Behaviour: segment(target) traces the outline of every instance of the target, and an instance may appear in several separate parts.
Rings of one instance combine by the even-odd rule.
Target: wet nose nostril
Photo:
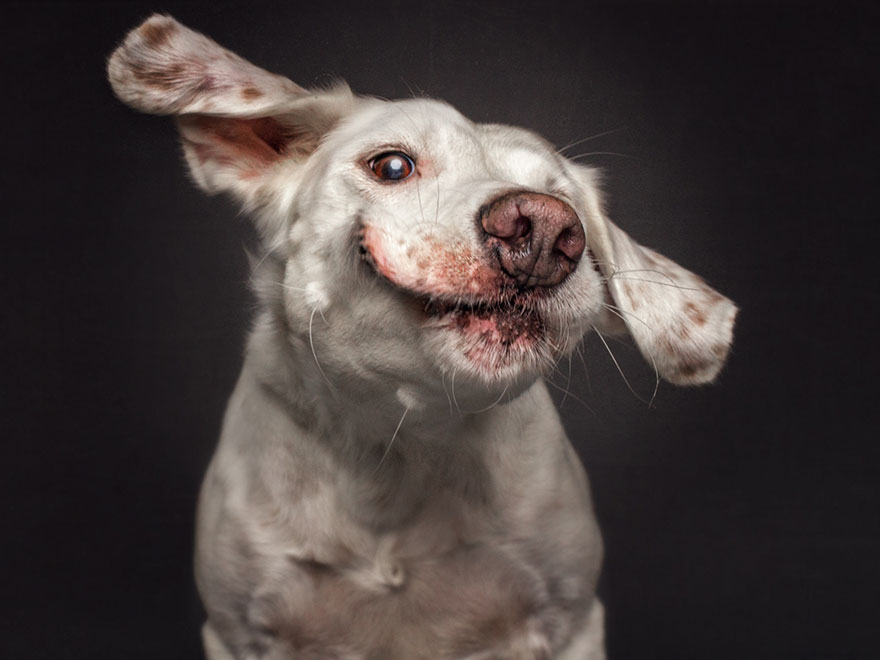
[[[585,246],[585,237],[582,228],[577,224],[565,229],[556,240],[553,247],[554,251],[562,255],[575,263],[579,261],[583,253]]]
[[[512,204],[499,207],[495,206],[481,214],[481,224],[484,232],[490,236],[500,239],[506,243],[515,244],[523,238],[528,237],[533,227],[531,219],[520,212],[516,204]]]
[[[528,238],[532,231],[532,222],[528,217],[520,216],[517,220],[514,234],[510,239],[512,243],[517,244],[522,242],[522,240]]]

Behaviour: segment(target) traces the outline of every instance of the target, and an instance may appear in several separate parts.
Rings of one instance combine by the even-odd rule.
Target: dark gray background
[[[554,378],[569,432],[589,470],[608,552],[600,589],[607,606],[610,658],[876,658],[880,550],[875,325],[877,274],[869,260],[876,247],[877,112],[869,106],[877,68],[878,12],[871,3],[623,3],[470,5],[384,2],[298,4],[141,2],[14,5],[3,10],[0,46],[3,58],[2,297],[0,569],[0,658],[199,658],[200,611],[191,576],[192,520],[199,481],[215,442],[226,398],[235,380],[252,305],[243,248],[252,234],[229,201],[204,197],[187,182],[170,121],[134,114],[113,99],[103,74],[104,60],[124,33],[153,11],[166,11],[246,57],[309,87],[342,76],[359,92],[394,98],[421,92],[450,101],[474,120],[512,123],[535,129],[558,146],[613,130],[568,152],[605,169],[611,214],[625,230],[703,276],[742,306],[733,356],[716,387],[680,390],[663,384],[652,409],[631,394],[598,341],[587,341],[585,361],[564,362]],[[630,345],[612,345],[637,393],[650,399],[654,377]]]

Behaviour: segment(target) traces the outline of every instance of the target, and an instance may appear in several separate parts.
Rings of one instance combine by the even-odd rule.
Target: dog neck
[[[442,491],[473,503],[488,500],[491,480],[486,478],[484,453],[491,434],[486,432],[506,403],[473,412],[463,411],[444,397],[442,405],[433,400],[425,406],[409,388],[391,384],[369,388],[334,385],[311,358],[310,348],[290,338],[286,325],[277,316],[265,311],[258,319],[250,338],[244,368],[272,396],[281,403],[300,436],[296,442],[314,442],[323,451],[332,452],[335,463],[345,468],[344,497],[353,516],[372,527],[387,528],[398,526],[414,516],[423,507],[427,493]]]

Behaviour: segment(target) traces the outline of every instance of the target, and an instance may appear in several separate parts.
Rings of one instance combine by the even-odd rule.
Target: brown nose
[[[490,247],[497,256],[501,269],[522,287],[553,286],[560,284],[574,271],[585,247],[585,236],[583,228],[575,212],[568,204],[550,195],[527,192],[516,192],[506,194],[494,200],[481,210],[480,221]]]

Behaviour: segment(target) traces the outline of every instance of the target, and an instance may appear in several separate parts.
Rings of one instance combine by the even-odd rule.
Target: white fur
[[[343,85],[313,92],[256,67],[167,17],[155,16],[130,33],[108,62],[109,78],[119,98],[142,111],[176,116],[190,173],[204,191],[231,193],[253,216],[265,244],[254,275],[261,304],[238,385],[230,400],[220,443],[204,482],[198,518],[196,577],[208,615],[203,637],[210,660],[265,658],[603,658],[602,610],[594,591],[602,552],[585,477],[540,377],[592,328],[627,330],[662,377],[679,384],[708,382],[719,372],[730,344],[735,306],[691,273],[633,241],[605,217],[593,171],[563,160],[545,141],[523,129],[472,123],[448,105],[432,100],[383,101],[355,96]],[[464,312],[498,295],[499,274],[482,242],[480,210],[504,193],[520,190],[551,196],[572,208],[585,229],[589,251],[568,278],[522,308],[538,329],[502,343],[501,317]],[[406,152],[417,162],[414,176],[396,183],[379,181],[367,164],[388,150]],[[424,311],[439,301],[455,311]]]

